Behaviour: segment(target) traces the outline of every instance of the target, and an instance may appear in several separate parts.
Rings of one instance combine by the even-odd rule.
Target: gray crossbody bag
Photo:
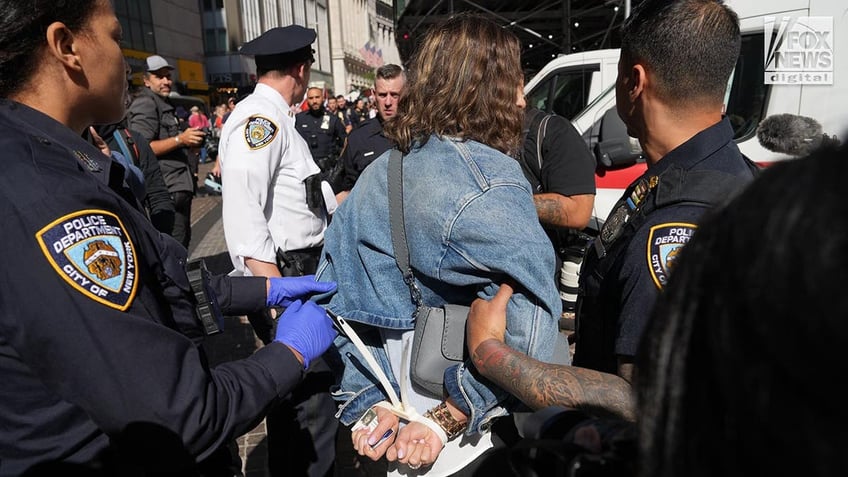
[[[388,164],[388,187],[389,213],[392,241],[397,264],[410,291],[413,302],[416,306],[414,335],[411,353],[410,374],[413,382],[434,395],[441,397],[443,393],[444,375],[447,368],[463,362],[467,355],[465,347],[465,326],[469,307],[449,304],[437,307],[424,306],[421,297],[421,293],[416,284],[409,261],[409,251],[406,235],[403,206],[402,153],[396,149],[392,149]]]

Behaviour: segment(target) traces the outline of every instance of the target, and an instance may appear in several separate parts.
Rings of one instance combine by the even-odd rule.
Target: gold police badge
[[[278,131],[277,125],[270,119],[260,116],[254,116],[250,118],[245,126],[244,134],[247,145],[252,149],[260,149],[271,143],[274,139]]]

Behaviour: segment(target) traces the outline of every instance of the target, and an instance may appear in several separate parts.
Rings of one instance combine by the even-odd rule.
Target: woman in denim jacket
[[[507,344],[542,361],[550,360],[557,337],[561,303],[552,278],[555,266],[554,250],[538,221],[529,186],[512,154],[519,147],[524,105],[519,40],[511,33],[481,16],[459,15],[430,31],[413,61],[408,88],[399,105],[399,117],[386,124],[386,134],[403,153],[403,203],[411,266],[425,305],[468,304],[477,297],[493,297],[497,284],[511,279],[517,290],[509,305]],[[329,299],[327,307],[352,324],[398,392],[401,372],[408,376],[409,369],[400,369],[404,344],[412,340],[415,308],[394,256],[390,230],[387,188],[388,151],[372,163],[362,174],[356,186],[337,211],[326,233],[318,279],[339,281],[338,292]],[[493,444],[488,430],[494,418],[505,415],[509,394],[478,376],[469,361],[446,370],[444,396],[434,396],[416,387],[408,388],[411,403],[421,413],[436,407],[433,421],[445,430],[449,441],[445,446],[431,427],[412,421],[398,431],[398,418],[385,408],[375,407],[379,422],[377,429],[352,432],[354,447],[360,454],[375,460],[385,455],[389,461],[398,461],[396,472],[447,476],[466,466]],[[387,400],[387,395],[350,339],[340,334],[335,343],[343,364],[340,387],[335,395],[340,404],[339,418],[349,427],[377,403]],[[387,440],[371,448],[390,428],[393,433]]]

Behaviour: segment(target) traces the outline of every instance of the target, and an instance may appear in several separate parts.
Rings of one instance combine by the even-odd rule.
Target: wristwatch
[[[424,417],[428,418],[438,424],[445,432],[449,440],[450,440],[461,434],[467,428],[467,423],[461,423],[452,416],[445,402],[442,403],[425,413]]]

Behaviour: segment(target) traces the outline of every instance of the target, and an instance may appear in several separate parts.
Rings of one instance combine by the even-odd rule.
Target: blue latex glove
[[[313,274],[299,277],[269,277],[270,284],[267,296],[267,306],[271,307],[275,306],[288,307],[294,300],[306,299],[313,294],[332,292],[337,288],[336,282],[316,282]]]
[[[297,300],[291,302],[278,321],[275,340],[280,342],[296,350],[302,355],[305,369],[312,360],[322,355],[329,347],[335,338],[337,333],[324,309],[313,302],[309,301],[303,302]]]

